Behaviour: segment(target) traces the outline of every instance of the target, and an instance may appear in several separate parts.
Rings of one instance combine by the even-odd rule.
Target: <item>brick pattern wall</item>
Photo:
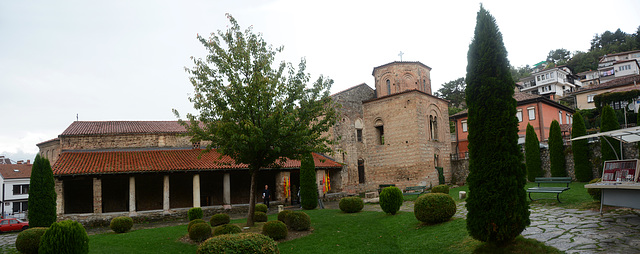
[[[414,62],[396,62],[394,63],[374,68],[373,75],[375,79],[375,86],[378,93],[378,97],[386,96],[389,95],[386,82],[388,79],[390,82],[391,90],[391,94],[416,89],[427,93],[432,94],[431,88],[430,71],[429,69],[422,65]],[[426,83],[426,88],[424,83]]]
[[[138,134],[136,135],[107,135],[85,136],[76,136],[62,137],[61,140],[62,150],[81,150],[102,149],[125,148],[163,147],[187,147],[191,146],[190,137],[184,136],[180,136],[176,134]]]

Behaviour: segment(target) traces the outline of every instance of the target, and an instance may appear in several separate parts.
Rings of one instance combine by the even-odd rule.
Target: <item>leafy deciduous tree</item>
[[[516,102],[514,98],[514,84],[511,76],[505,47],[494,17],[481,6],[477,18],[474,36],[469,48],[468,55],[466,99],[468,107],[469,145],[469,174],[467,180],[470,192],[466,206],[468,210],[467,221],[467,229],[472,237],[479,240],[501,244],[512,241],[518,235],[530,224],[529,207],[524,188],[526,181],[526,168],[522,161],[522,154],[517,143],[518,137],[518,121],[516,117]]]
[[[302,59],[297,70],[289,63],[282,62],[278,65],[272,66],[276,54],[282,51],[282,47],[274,49],[263,40],[261,34],[255,34],[250,27],[243,32],[233,16],[227,15],[231,24],[225,32],[212,33],[208,40],[198,35],[198,39],[208,51],[206,58],[202,59],[192,57],[195,67],[185,70],[191,75],[190,80],[195,90],[193,96],[189,98],[200,115],[187,114],[188,122],[180,120],[194,141],[209,140],[207,151],[215,147],[220,154],[231,157],[235,162],[248,165],[250,176],[250,202],[246,225],[252,226],[254,222],[254,210],[257,192],[256,179],[260,169],[272,166],[280,166],[284,158],[300,159],[302,155],[312,152],[331,152],[327,144],[334,143],[322,135],[336,122],[337,113],[328,91],[333,81],[320,76],[311,87],[307,87],[310,77],[305,71],[306,62]],[[174,110],[175,115],[179,118],[178,111]]]
[[[575,175],[577,180],[581,182],[586,182],[590,181],[593,177],[591,162],[589,160],[589,153],[588,140],[586,139],[572,141],[572,147],[574,166]],[[573,113],[573,119],[572,132],[571,134],[572,138],[583,136],[587,134],[586,129],[585,123],[580,112]]]
[[[564,177],[567,175],[566,170],[566,161],[564,153],[564,148],[562,135],[560,126],[557,120],[553,120],[550,126],[549,137],[549,143],[550,169],[552,177]]]
[[[55,184],[53,175],[49,160],[42,157],[38,154],[34,160],[30,177],[28,206],[28,219],[30,227],[49,227],[52,223],[56,222],[57,217],[56,212],[56,202],[57,196],[55,190]]]
[[[534,182],[536,177],[541,177],[542,175],[540,151],[539,142],[536,132],[531,124],[527,124],[525,142],[525,151],[527,174],[528,180]]]
[[[466,86],[465,79],[462,77],[455,80],[444,83],[440,89],[434,94],[439,97],[447,100],[451,102],[451,106],[455,108],[465,108],[464,104],[465,102],[465,92]]]

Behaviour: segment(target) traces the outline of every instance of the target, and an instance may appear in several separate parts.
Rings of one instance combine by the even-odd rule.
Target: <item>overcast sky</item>
[[[400,59],[398,52],[404,52],[403,60],[421,62],[431,67],[432,90],[437,91],[443,83],[465,76],[468,46],[472,38],[479,1],[304,1],[292,0],[258,1],[0,1],[0,108],[2,112],[0,123],[0,154],[15,160],[33,159],[38,150],[36,144],[57,137],[78,117],[81,121],[136,120],[176,120],[170,109],[176,108],[183,114],[194,111],[187,98],[193,89],[183,68],[193,66],[189,56],[204,57],[206,52],[196,38],[197,34],[207,35],[220,29],[225,30],[228,23],[224,13],[231,13],[243,28],[253,26],[273,46],[286,46],[279,58],[297,64],[304,56],[313,79],[321,74],[334,79],[333,93],[364,83],[373,86],[372,68]],[[550,50],[560,48],[587,51],[594,34],[618,29],[633,34],[640,24],[640,1],[486,1],[482,3],[496,19],[503,36],[511,64],[517,66],[532,65],[544,59]]]

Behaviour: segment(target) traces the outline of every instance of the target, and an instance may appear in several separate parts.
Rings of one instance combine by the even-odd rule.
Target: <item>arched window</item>
[[[384,129],[382,120],[378,119],[377,121],[376,119],[375,125],[377,137],[377,141],[379,145],[383,145],[385,144],[384,135]]]
[[[437,120],[437,116],[430,116],[429,118],[430,122],[429,127],[430,125],[430,134],[431,140],[438,140],[438,131]]]
[[[389,95],[391,94],[391,89],[390,80],[387,79],[386,82],[388,96]]]
[[[363,126],[362,121],[361,119],[357,119],[354,124],[356,131],[356,141],[359,142],[363,142]]]

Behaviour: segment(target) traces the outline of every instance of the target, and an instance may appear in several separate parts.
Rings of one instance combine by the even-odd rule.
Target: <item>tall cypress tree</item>
[[[526,129],[525,146],[525,151],[527,174],[528,180],[532,182],[535,181],[536,176],[537,178],[542,176],[540,151],[539,142],[537,135],[532,125],[528,124]]]
[[[470,192],[466,206],[468,210],[467,227],[470,235],[477,240],[501,244],[510,242],[530,224],[528,202],[524,188],[526,181],[525,166],[522,162],[522,154],[518,145],[518,120],[516,116],[516,102],[514,98],[514,84],[510,72],[506,49],[500,32],[493,16],[481,5],[478,13],[474,36],[468,52],[466,100],[468,106],[469,154],[469,174],[467,180]]]
[[[48,227],[57,220],[56,210],[56,200],[55,183],[50,163],[47,158],[43,158],[38,154],[34,160],[30,180],[28,204],[28,219],[30,227]]]
[[[617,160],[620,156],[620,145],[619,141],[609,137],[601,137],[600,143],[601,149],[602,161],[613,160]],[[616,117],[615,111],[609,105],[605,105],[602,109],[601,117],[601,121],[600,132],[604,132],[609,131],[620,129],[619,123]]]
[[[581,182],[586,182],[590,181],[593,177],[591,163],[589,160],[589,155],[590,151],[588,145],[588,139],[578,140],[572,141],[572,147],[574,166],[575,175],[577,180]],[[576,112],[573,116],[572,134],[570,135],[574,138],[586,135],[586,127],[583,118],[579,112]]]
[[[316,174],[314,162],[312,154],[308,153],[308,154],[303,155],[301,162],[300,175],[300,187],[301,205],[303,209],[307,210],[311,210],[316,208],[318,203],[318,189],[316,181]]]
[[[564,177],[567,175],[566,170],[566,161],[564,153],[564,149],[563,140],[559,123],[555,120],[553,120],[550,127],[549,136],[549,142],[550,165],[551,177]]]

